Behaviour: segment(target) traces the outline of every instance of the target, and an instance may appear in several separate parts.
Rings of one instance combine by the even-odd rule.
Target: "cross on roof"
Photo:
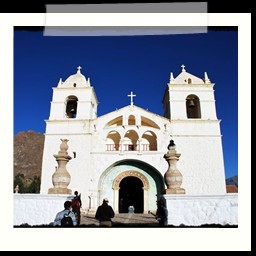
[[[77,68],[78,71],[76,71],[80,73],[82,68],[83,67],[79,66]]]
[[[182,67],[182,71],[187,71],[185,69],[185,65],[183,64],[180,66]]]
[[[133,97],[137,97],[135,96],[137,95],[133,94],[132,90],[131,93],[128,95],[127,96],[131,98],[131,103],[129,104],[133,105]]]

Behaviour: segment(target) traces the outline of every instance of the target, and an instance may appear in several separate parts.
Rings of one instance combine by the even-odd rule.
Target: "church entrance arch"
[[[101,205],[103,198],[107,197],[111,205],[116,213],[128,211],[127,206],[128,208],[130,203],[135,209],[135,205],[132,204],[136,204],[135,213],[147,213],[150,211],[156,211],[156,202],[158,197],[162,192],[165,188],[164,181],[162,174],[154,167],[143,161],[138,160],[134,159],[123,159],[125,160],[118,161],[114,163],[104,170],[99,180],[98,189],[96,196],[97,200],[96,205]],[[132,202],[128,201],[128,197],[126,194],[131,194],[134,189],[137,194],[138,198]],[[124,202],[124,206],[120,206],[120,202]]]
[[[141,180],[139,178],[130,176],[125,178],[120,182],[119,197],[119,213],[128,213],[129,211],[129,207],[132,206],[134,207],[134,213],[143,213],[143,199],[144,201],[143,194],[143,184]]]
[[[133,171],[125,171],[119,174],[115,179],[113,184],[113,188],[115,192],[115,209],[118,209],[118,213],[125,213],[129,212],[128,207],[133,205],[134,209],[134,213],[144,213],[148,211],[148,197],[149,183],[147,179],[144,175],[137,171]]]

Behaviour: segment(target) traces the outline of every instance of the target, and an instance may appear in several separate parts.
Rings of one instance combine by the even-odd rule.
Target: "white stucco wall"
[[[14,194],[13,224],[14,226],[18,226],[23,224],[34,225],[48,225],[54,221],[56,214],[60,211],[64,209],[64,202],[67,200],[71,200],[74,196],[64,195],[56,195],[22,194]]]
[[[198,226],[206,224],[234,225],[238,225],[238,194],[224,194],[226,195],[215,196],[207,195],[203,196],[191,195],[164,195],[168,211],[168,225],[181,226],[179,225],[192,226]]]
[[[211,136],[193,136],[189,137],[185,136],[174,136],[174,140],[177,146],[176,151],[181,154],[181,155],[177,164],[177,168],[179,169],[183,176],[183,180],[182,187],[186,189],[186,194],[191,195],[197,195],[201,194],[210,195],[221,195],[226,193],[225,175],[223,157],[221,139],[221,137]]]

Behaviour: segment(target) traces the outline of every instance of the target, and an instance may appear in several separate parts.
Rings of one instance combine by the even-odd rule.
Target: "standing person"
[[[156,218],[159,222],[159,226],[167,226],[168,224],[168,211],[163,200],[159,200],[157,203],[158,209],[157,207]]]
[[[74,194],[75,196],[72,200],[72,210],[74,213],[76,217],[77,221],[77,225],[80,225],[81,215],[81,209],[80,209],[82,205],[81,198],[81,192],[79,195],[78,191],[75,191]]]
[[[77,221],[75,215],[72,211],[72,205],[71,201],[65,201],[64,206],[64,211],[63,209],[60,213],[59,211],[56,216],[54,221],[53,226],[63,226],[62,221],[65,216],[70,217],[71,219],[70,223],[66,226],[75,226],[77,225]]]
[[[103,201],[102,205],[100,205],[97,209],[95,216],[96,219],[99,220],[99,226],[106,227],[111,227],[112,225],[112,220],[110,219],[114,218],[115,214],[112,207],[108,205],[108,201],[109,202],[107,198],[106,197]]]

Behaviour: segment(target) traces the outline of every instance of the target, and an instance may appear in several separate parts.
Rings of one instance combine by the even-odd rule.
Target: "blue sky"
[[[154,36],[94,36],[61,36],[44,36],[42,31],[36,31],[17,30],[14,34],[14,135],[22,131],[33,130],[41,133],[45,133],[45,122],[49,117],[52,94],[52,87],[56,87],[60,78],[64,80],[77,71],[77,66],[82,66],[81,71],[86,77],[90,77],[91,84],[94,88],[99,101],[98,116],[105,114],[130,104],[130,99],[127,95],[132,91],[136,94],[134,104],[157,114],[163,115],[162,99],[171,71],[175,78],[181,71],[181,64],[185,65],[188,72],[203,79],[205,70],[207,72],[211,82],[215,83],[214,89],[215,93],[217,116],[221,120],[221,127],[226,177],[230,177],[238,174],[238,32],[231,30],[209,30],[208,33]]]

